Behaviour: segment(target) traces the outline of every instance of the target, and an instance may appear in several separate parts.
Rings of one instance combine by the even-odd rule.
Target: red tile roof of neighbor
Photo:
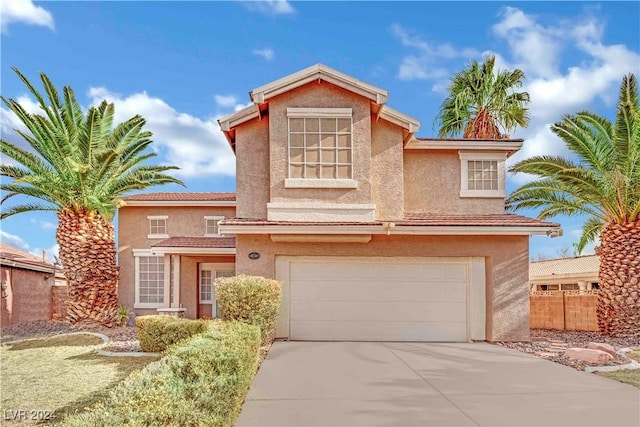
[[[308,225],[316,226],[320,225],[333,226],[340,225],[359,226],[382,225],[386,222],[393,222],[397,225],[404,226],[486,226],[491,227],[500,226],[511,227],[515,226],[530,227],[559,227],[560,224],[542,221],[514,214],[463,215],[408,214],[402,219],[385,221],[361,222],[302,222],[280,221],[269,221],[265,219],[251,219],[231,218],[223,220],[223,225]]]
[[[130,195],[123,198],[126,201],[236,201],[236,193],[192,192],[159,192],[157,193],[150,193]]]
[[[53,264],[47,261],[43,261],[41,257],[23,251],[4,243],[0,243],[0,264],[11,266],[15,264],[22,268],[27,268],[31,267],[38,271],[44,270],[49,271],[53,269]]]
[[[152,245],[152,247],[179,247],[202,248],[235,248],[235,237],[172,237]]]

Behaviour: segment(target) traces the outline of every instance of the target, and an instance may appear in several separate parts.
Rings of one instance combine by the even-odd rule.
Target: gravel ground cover
[[[557,330],[531,329],[531,342],[496,342],[495,344],[499,345],[547,359],[580,370],[584,370],[589,364],[585,362],[564,356],[562,352],[554,352],[552,349],[577,347],[585,348],[589,342],[593,342],[606,343],[611,345],[617,350],[628,347],[634,348],[640,346],[640,334],[635,336],[627,337],[617,337],[613,338],[604,336],[597,332]],[[629,363],[628,359],[618,355],[614,360],[601,366],[622,365]]]

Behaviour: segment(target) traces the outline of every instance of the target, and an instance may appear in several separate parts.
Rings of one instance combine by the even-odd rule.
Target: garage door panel
[[[415,322],[411,323],[401,322],[386,322],[382,321],[370,322],[345,321],[335,322],[319,322],[308,321],[292,323],[291,328],[291,334],[300,340],[323,340],[332,341],[336,340],[363,341],[462,341],[466,340],[466,322]]]
[[[437,282],[405,282],[401,283],[393,282],[367,282],[357,281],[346,283],[330,279],[319,280],[299,281],[292,282],[291,291],[291,300],[333,300],[337,299],[352,301],[378,300],[391,301],[406,301],[409,294],[410,300],[417,301],[466,301],[466,285],[461,283]]]
[[[318,257],[290,261],[288,265],[289,337],[293,339],[310,340],[466,341],[468,328],[467,321],[470,263],[468,258],[344,258]]]
[[[293,323],[299,321],[321,321],[327,319],[334,321],[389,321],[394,322],[441,321],[445,322],[452,321],[459,321],[466,318],[466,302],[426,302],[404,301],[391,302],[379,301],[300,301],[292,305],[291,318]]]

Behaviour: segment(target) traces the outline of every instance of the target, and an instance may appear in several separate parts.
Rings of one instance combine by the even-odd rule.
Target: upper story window
[[[147,218],[149,222],[149,233],[148,238],[152,239],[155,238],[169,238],[168,233],[167,224],[168,216],[148,216]]]
[[[219,222],[225,218],[224,216],[205,216],[205,237],[217,237],[221,235],[219,231]]]
[[[505,185],[505,167],[506,153],[472,153],[460,152],[461,168],[461,186],[460,197],[500,197],[504,198],[506,196]]]
[[[352,119],[352,108],[288,108],[288,178],[285,183],[285,187],[356,187],[353,180]]]

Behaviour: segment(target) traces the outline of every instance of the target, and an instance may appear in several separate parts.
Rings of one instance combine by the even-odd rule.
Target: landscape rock
[[[604,343],[595,342],[591,342],[587,344],[586,348],[589,349],[594,349],[604,351],[610,354],[615,357],[616,353],[615,349],[612,345]]]
[[[584,361],[589,363],[598,364],[603,364],[611,361],[615,358],[612,355],[605,351],[595,349],[575,348],[569,348],[564,354],[564,356]]]

